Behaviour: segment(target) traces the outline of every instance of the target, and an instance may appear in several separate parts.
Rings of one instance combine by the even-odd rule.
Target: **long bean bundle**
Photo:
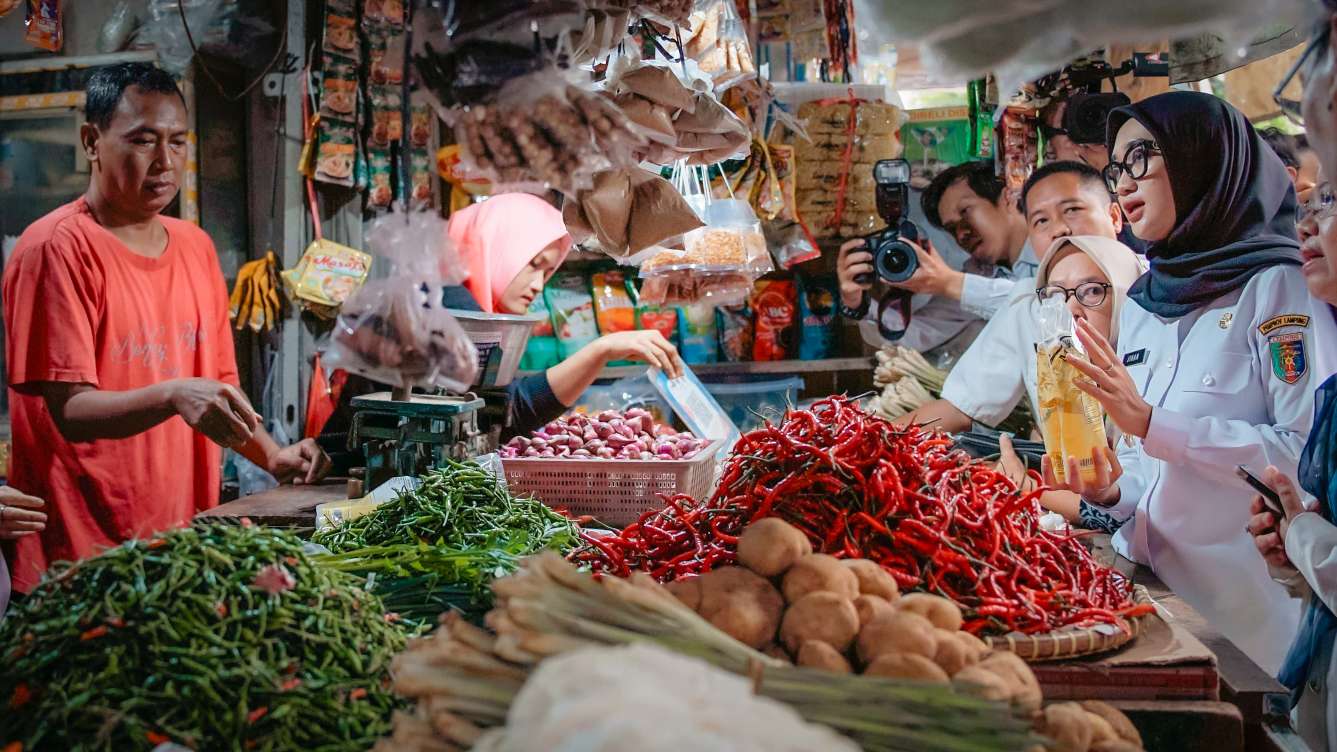
[[[297,537],[275,531],[215,524],[165,532],[149,540],[135,540],[75,564],[58,564],[0,626],[0,744],[20,743],[23,750],[147,750],[169,740],[196,750],[363,750],[386,729],[396,700],[386,688],[388,662],[405,644],[403,632],[388,621],[379,600],[358,587],[356,578],[311,563]]]
[[[445,465],[423,477],[421,485],[378,507],[370,513],[316,534],[312,539],[338,554],[369,547],[402,544],[441,546],[458,550],[497,545],[508,548],[506,541],[521,541],[524,549],[513,552],[522,555],[552,547],[560,550],[571,545],[576,539],[574,523],[535,499],[513,497],[492,473],[473,462],[458,462],[447,460]]]

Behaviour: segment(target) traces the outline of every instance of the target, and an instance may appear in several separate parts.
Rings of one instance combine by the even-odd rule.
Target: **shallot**
[[[624,413],[607,410],[594,415],[574,414],[564,416],[535,431],[529,436],[515,436],[499,450],[503,458],[537,457],[550,458],[653,460],[679,460],[691,458],[711,442],[687,432],[680,433],[668,426],[656,423],[650,412],[641,408],[633,408]]]

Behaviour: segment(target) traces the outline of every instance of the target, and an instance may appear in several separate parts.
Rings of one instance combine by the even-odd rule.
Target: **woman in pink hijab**
[[[559,211],[538,196],[522,193],[500,194],[451,215],[448,233],[470,275],[462,288],[446,288],[446,307],[504,314],[524,314],[568,254],[573,243]],[[674,378],[682,374],[682,361],[673,345],[656,330],[619,332],[602,336],[546,372],[514,381],[511,387],[511,424],[507,432],[525,433],[557,417],[578,399],[611,360],[638,360],[659,368]]]

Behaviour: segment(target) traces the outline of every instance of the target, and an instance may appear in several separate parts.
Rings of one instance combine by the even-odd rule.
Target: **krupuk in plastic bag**
[[[478,373],[478,355],[472,341],[442,304],[442,287],[461,282],[460,265],[447,236],[444,220],[430,212],[413,212],[408,223],[402,213],[392,212],[376,220],[367,235],[370,248],[393,265],[389,277],[369,282],[344,302],[326,352],[326,364],[399,388],[441,388],[458,393],[472,386]]]

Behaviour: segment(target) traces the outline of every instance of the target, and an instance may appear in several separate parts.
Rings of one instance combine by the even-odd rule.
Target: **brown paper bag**
[[[596,173],[593,188],[579,194],[576,204],[566,216],[570,231],[574,220],[579,228],[587,227],[606,252],[614,256],[629,255],[701,226],[702,222],[678,191],[666,180],[656,174],[637,168],[627,168]]]
[[[619,81],[620,88],[643,97],[651,101],[664,106],[675,112],[679,110],[690,112],[696,108],[696,93],[683,84],[674,72],[664,67],[652,65],[642,65],[623,75]]]

